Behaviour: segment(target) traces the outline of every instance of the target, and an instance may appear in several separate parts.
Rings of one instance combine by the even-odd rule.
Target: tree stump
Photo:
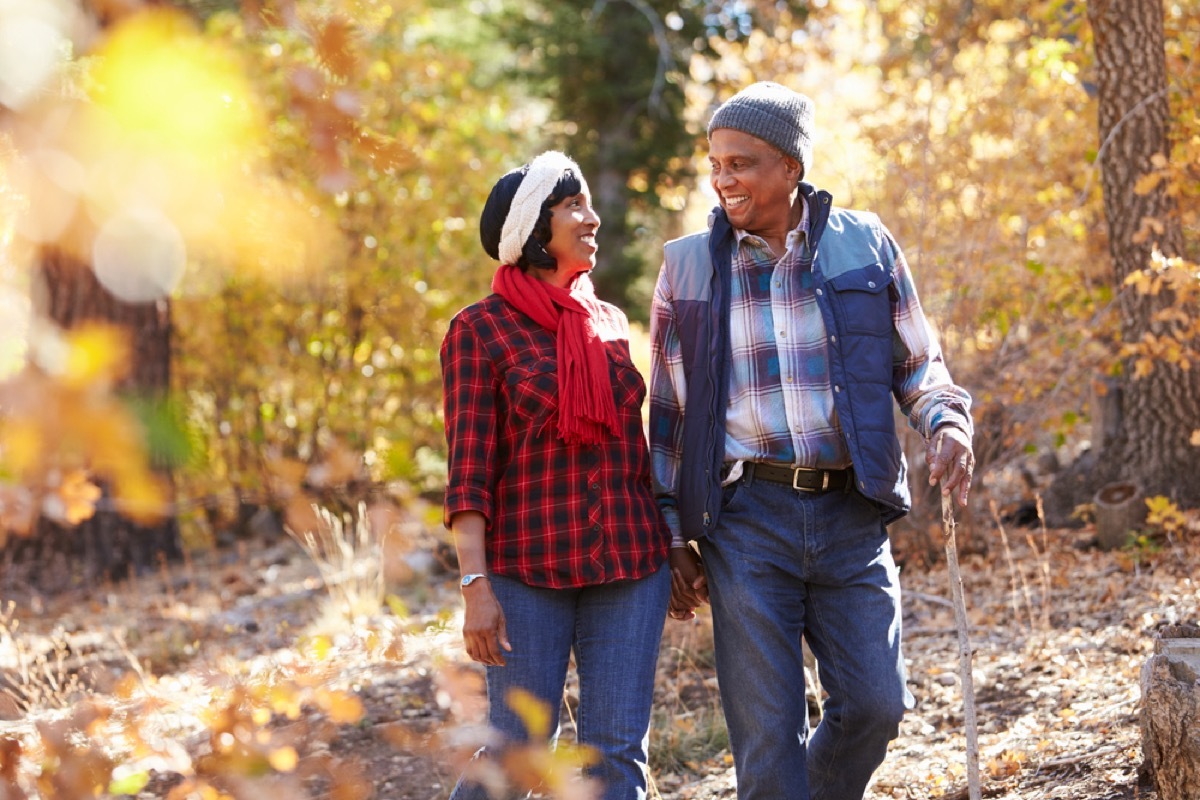
[[[1155,653],[1143,666],[1141,676],[1142,706],[1141,717],[1144,770],[1156,790],[1159,800],[1200,800],[1200,626],[1186,625],[1163,628],[1155,642]]]
[[[1142,489],[1138,484],[1131,482],[1117,482],[1106,484],[1096,493],[1094,500],[1097,535],[1097,542],[1102,549],[1109,550],[1120,548],[1128,541],[1130,533],[1139,529],[1146,517],[1147,510]]]

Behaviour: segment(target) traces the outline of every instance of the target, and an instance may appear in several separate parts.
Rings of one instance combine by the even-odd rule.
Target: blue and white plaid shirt
[[[724,459],[733,466],[726,481],[739,477],[741,460],[837,470],[852,465],[835,407],[829,372],[825,324],[816,303],[813,273],[802,265],[801,252],[808,221],[807,206],[798,225],[788,235],[786,252],[777,260],[762,238],[737,229],[732,265],[730,328],[732,357]],[[884,230],[894,255],[894,277],[890,291],[894,336],[893,390],[912,427],[927,438],[941,424],[953,424],[969,432],[972,426],[959,410],[970,406],[969,394],[952,382],[940,349],[922,309],[905,258],[891,234]],[[656,408],[673,417],[664,428],[682,433],[681,419],[687,392],[672,298],[660,274],[653,298],[652,386]],[[670,494],[677,488],[681,441],[668,446],[653,441],[652,458],[657,483]]]

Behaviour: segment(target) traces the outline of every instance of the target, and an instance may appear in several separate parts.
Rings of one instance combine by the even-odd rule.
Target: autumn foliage
[[[493,265],[477,245],[477,217],[494,179],[551,143],[604,157],[606,141],[552,116],[561,82],[530,61],[547,56],[499,37],[500,21],[560,19],[538,0],[230,0],[41,2],[0,5],[0,33],[43,31],[0,58],[0,543],[36,530],[39,517],[69,527],[109,508],[138,523],[175,519],[191,554],[236,541],[259,510],[328,568],[365,523],[379,533],[405,522],[443,536],[436,515],[416,516],[418,501],[436,507],[445,472],[438,347],[452,313],[488,292]],[[1188,235],[1183,253],[1159,254],[1119,282],[1109,260],[1101,188],[1094,53],[1083,4],[1069,0],[887,0],[773,4],[768,31],[722,6],[707,23],[692,4],[653,4],[684,105],[679,111],[696,156],[631,171],[623,180],[641,205],[626,219],[643,286],[654,276],[662,240],[702,225],[709,207],[702,121],[729,90],[756,78],[782,81],[814,97],[818,124],[811,181],[831,190],[840,205],[877,211],[905,250],[954,375],[975,397],[980,465],[977,508],[1010,509],[1044,488],[1038,456],[1068,462],[1094,443],[1099,398],[1111,377],[1146,377],[1163,365],[1190,371],[1200,362],[1200,129],[1195,0],[1164,6],[1171,145],[1137,183],[1137,192],[1166,190]],[[346,798],[369,795],[361,775],[333,759],[297,760],[332,734],[307,712],[352,724],[362,712],[350,696],[321,688],[321,639],[315,651],[273,677],[224,675],[200,726],[212,740],[204,760],[190,761],[154,729],[154,674],[139,675],[142,717],[103,703],[87,704],[38,732],[45,762],[70,765],[37,780],[44,797],[78,797],[143,790],[153,762],[181,777],[168,796],[241,797],[221,776],[272,776],[285,793],[299,781],[334,783]],[[50,252],[86,264],[115,299],[171,312],[171,375],[168,398],[132,397],[126,382],[136,351],[130,332],[101,322],[60,330],[42,307],[39,266]],[[1132,538],[1133,570],[1151,548],[1189,535],[1185,511],[1160,495],[1149,504],[1149,539]],[[1167,298],[1143,336],[1123,338],[1116,308],[1122,291]],[[13,766],[26,745],[0,736],[0,786],[18,786]],[[526,763],[525,783],[559,776],[563,765]],[[102,729],[136,755],[118,763],[98,741]],[[694,718],[674,740],[720,742]],[[1019,772],[1028,754],[997,755],[994,772]],[[659,44],[648,27],[645,40],[593,43],[601,50]],[[1153,242],[1164,220],[1138,220],[1140,240]],[[371,572],[367,606],[389,602]],[[388,646],[373,639],[363,650],[385,660]],[[114,697],[131,704],[136,693],[125,686]],[[570,65],[569,47],[548,61]],[[1200,419],[1188,441],[1200,448]]]

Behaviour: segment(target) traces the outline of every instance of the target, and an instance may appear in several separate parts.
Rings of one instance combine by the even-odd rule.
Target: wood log
[[[1155,640],[1155,654],[1143,665],[1141,677],[1142,703],[1141,718],[1144,771],[1151,781],[1160,800],[1200,800],[1200,626],[1184,625],[1164,628]]]
[[[1101,487],[1094,497],[1097,542],[1101,549],[1108,550],[1117,549],[1123,546],[1129,541],[1130,535],[1138,530],[1144,522],[1147,512],[1143,490],[1136,482],[1114,482]]]

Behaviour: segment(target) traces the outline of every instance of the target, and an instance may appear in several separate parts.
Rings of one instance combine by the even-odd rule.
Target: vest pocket
[[[890,335],[893,327],[890,290],[893,280],[892,274],[884,269],[883,264],[875,263],[834,277],[827,282],[839,326],[844,332],[872,335]]]

